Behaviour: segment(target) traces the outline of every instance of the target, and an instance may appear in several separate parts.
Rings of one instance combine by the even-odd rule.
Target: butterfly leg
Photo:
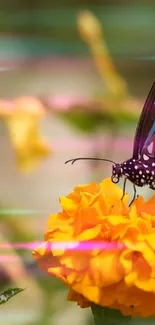
[[[135,184],[133,184],[134,195],[132,200],[129,205],[129,208],[135,199],[137,194],[137,193]]]
[[[122,201],[125,195],[125,190],[126,186],[127,178],[125,178],[123,186],[123,194],[121,199]]]

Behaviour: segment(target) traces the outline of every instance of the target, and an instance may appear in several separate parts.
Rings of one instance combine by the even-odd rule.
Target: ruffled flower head
[[[51,275],[56,277],[63,281],[69,288],[68,299],[76,302],[82,307],[86,307],[90,306],[92,302],[101,306],[119,310],[125,315],[140,316],[144,317],[155,316],[155,196],[147,202],[141,197],[135,200],[130,208],[127,204],[128,200],[127,194],[121,202],[122,191],[119,187],[112,183],[110,179],[105,179],[99,185],[94,183],[93,184],[77,186],[72,193],[65,197],[60,198],[60,203],[62,208],[61,212],[55,215],[50,215],[47,224],[47,230],[45,233],[45,242],[35,249],[33,255],[40,267]]]

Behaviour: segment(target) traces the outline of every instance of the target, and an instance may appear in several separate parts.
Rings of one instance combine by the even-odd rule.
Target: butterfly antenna
[[[115,164],[117,163],[113,161],[108,159],[97,158],[85,157],[87,158],[83,157],[77,157],[79,158],[70,159],[65,162],[65,164],[69,163],[73,164],[77,161],[80,160],[89,160],[104,161],[109,162]]]

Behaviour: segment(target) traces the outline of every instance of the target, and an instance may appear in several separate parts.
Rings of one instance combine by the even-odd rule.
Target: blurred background
[[[2,290],[14,285],[28,288],[24,292],[13,298],[6,304],[1,306],[0,324],[22,324],[91,325],[92,321],[90,310],[83,310],[66,300],[67,290],[59,281],[48,276],[39,270],[32,257],[32,243],[43,240],[48,215],[60,211],[59,197],[66,195],[78,184],[101,180],[111,176],[111,164],[97,162],[81,161],[72,166],[63,164],[68,159],[80,156],[105,157],[120,163],[131,157],[136,125],[146,97],[155,78],[155,4],[153,0],[134,1],[108,0],[59,0],[55,1],[25,0],[1,0],[0,5],[0,169],[0,212],[1,218],[0,247],[5,244],[7,248],[0,248],[0,284]],[[137,192],[147,198],[153,193],[145,188]],[[132,186],[128,184],[128,191],[132,196]]]

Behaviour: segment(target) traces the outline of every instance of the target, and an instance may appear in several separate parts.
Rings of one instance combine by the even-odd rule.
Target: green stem
[[[128,323],[131,319],[131,317],[122,315],[119,310],[113,310],[108,308],[104,308],[100,306],[93,304],[91,307],[94,318],[94,321],[95,325],[123,325]]]

